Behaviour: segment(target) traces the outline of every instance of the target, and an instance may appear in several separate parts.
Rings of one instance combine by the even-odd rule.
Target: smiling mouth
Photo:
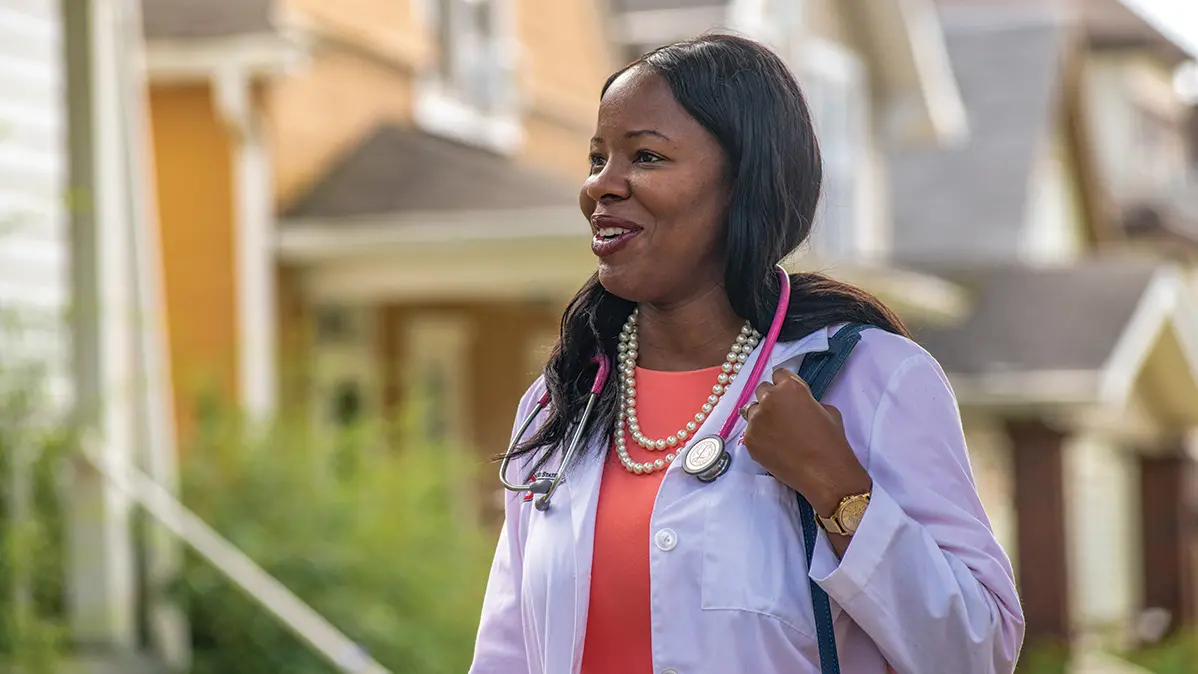
[[[634,230],[618,227],[606,227],[598,229],[594,237],[599,240],[610,241],[622,235],[630,233]]]

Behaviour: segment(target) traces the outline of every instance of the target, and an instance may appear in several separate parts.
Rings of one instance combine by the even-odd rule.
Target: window
[[[398,363],[400,367],[399,378],[406,385],[405,404],[417,412],[418,423],[413,429],[420,440],[456,451],[466,450],[472,438],[468,409],[471,371],[468,364],[471,344],[470,325],[466,318],[458,315],[429,313],[411,316],[406,329],[406,356]]]
[[[320,428],[333,429],[353,427],[367,420],[376,409],[376,402],[374,309],[369,307],[356,307],[340,305],[326,305],[315,310],[313,318],[314,346],[313,362],[314,366],[313,402],[316,422]]]
[[[463,100],[479,110],[490,111],[497,107],[497,83],[495,66],[499,41],[496,29],[496,0],[437,0],[438,66],[440,79]]]
[[[853,258],[865,249],[863,239],[866,226],[861,205],[862,195],[862,176],[867,164],[866,142],[869,126],[868,90],[864,67],[857,56],[843,46],[808,37],[798,48],[797,71],[811,111],[823,161],[823,186],[812,239],[816,253],[835,258]]]
[[[419,79],[416,112],[417,122],[428,131],[501,151],[512,151],[522,139],[517,118],[519,99],[516,72],[517,44],[512,33],[509,0],[423,0],[424,21],[436,47],[434,63]]]
[[[1144,107],[1137,106],[1132,111],[1132,145],[1137,169],[1133,173],[1133,190],[1151,196],[1163,194],[1178,186],[1184,178],[1186,165],[1185,146],[1180,125],[1166,117]]]

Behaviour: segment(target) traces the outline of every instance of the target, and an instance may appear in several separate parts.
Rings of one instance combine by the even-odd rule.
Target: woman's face
[[[678,304],[702,294],[724,281],[724,216],[728,195],[724,154],[717,140],[682,108],[663,79],[646,67],[635,67],[621,75],[605,93],[599,107],[597,128],[590,149],[590,173],[580,193],[580,207],[591,223],[593,252],[599,257],[599,281],[610,292],[627,300],[660,305]]]

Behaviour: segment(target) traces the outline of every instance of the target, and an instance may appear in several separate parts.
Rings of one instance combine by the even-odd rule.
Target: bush
[[[187,451],[182,467],[182,495],[188,506],[392,672],[461,673],[468,667],[495,535],[458,516],[451,491],[475,482],[459,461],[448,467],[444,448],[411,446],[382,452],[363,438],[379,436],[360,428],[325,442],[314,442],[308,434],[279,426],[255,439],[236,423],[205,423],[198,446]],[[194,674],[324,673],[335,670],[204,561],[190,557],[176,589],[193,623]]]
[[[59,461],[71,445],[58,409],[47,397],[45,369],[36,357],[21,357],[28,342],[27,321],[16,319],[11,311],[0,310],[0,505],[0,662],[10,663],[17,671],[33,674],[47,674],[57,671],[58,658],[65,644],[63,580],[63,529],[57,477]]]
[[[1192,674],[1198,671],[1198,634],[1191,632],[1182,632],[1165,640],[1160,643],[1123,657],[1155,674]]]

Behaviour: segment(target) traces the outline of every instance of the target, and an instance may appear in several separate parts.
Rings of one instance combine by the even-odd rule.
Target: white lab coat
[[[646,544],[650,556],[653,671],[663,674],[819,674],[808,575],[830,595],[842,673],[883,674],[888,663],[899,674],[1006,674],[1013,671],[1025,628],[1009,560],[993,534],[975,488],[955,399],[938,364],[914,342],[879,330],[867,330],[824,400],[840,409],[851,446],[874,480],[871,504],[843,559],[838,558],[821,530],[810,571],[806,567],[795,494],[764,471],[738,443],[745,422],[739,419],[729,443],[734,458],[729,473],[706,485],[672,465],[662,480]],[[483,606],[471,674],[568,674],[580,671],[586,629],[596,507],[602,471],[601,454],[611,439],[603,438],[565,477],[544,513],[518,495],[510,493]],[[803,354],[827,350],[831,329],[821,329],[796,342],[777,344],[765,377],[780,365],[797,370]],[[733,408],[747,377],[740,377],[693,438],[715,433]],[[519,424],[545,388],[539,379],[523,397],[517,416]],[[510,480],[528,477],[528,467],[512,464]],[[759,349],[744,367],[750,371]]]

